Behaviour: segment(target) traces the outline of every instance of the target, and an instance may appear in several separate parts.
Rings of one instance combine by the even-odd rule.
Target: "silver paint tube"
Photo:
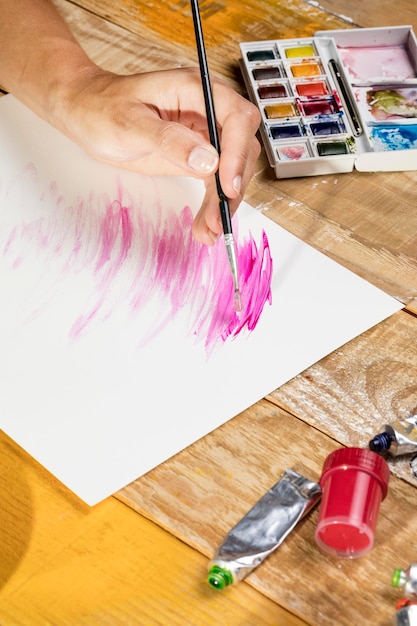
[[[244,579],[251,572],[273,551],[279,546],[302,517],[307,514],[320,499],[321,493],[319,484],[311,481],[292,470],[287,469],[277,484],[268,491],[227,535],[209,565],[208,582],[214,588],[220,589]]]
[[[417,605],[410,605],[402,608],[396,612],[394,619],[394,624],[397,626],[417,626]]]
[[[410,454],[417,451],[417,415],[412,416],[402,420],[398,420],[390,424],[386,424],[381,430],[369,443],[369,448],[375,452],[387,452],[394,457],[406,454]]]

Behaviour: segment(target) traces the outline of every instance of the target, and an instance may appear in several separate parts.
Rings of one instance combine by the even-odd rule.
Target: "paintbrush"
[[[217,129],[215,113],[209,74],[202,28],[198,3],[198,0],[191,0],[191,4],[196,42],[203,90],[210,141],[220,156],[220,144]],[[217,170],[215,176],[225,243],[234,285],[234,307],[236,311],[241,311],[242,305],[239,284],[237,256],[232,227],[232,223],[228,199],[224,193],[220,181],[219,173]]]

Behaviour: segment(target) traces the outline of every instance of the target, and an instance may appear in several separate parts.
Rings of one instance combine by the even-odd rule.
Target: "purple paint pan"
[[[331,118],[320,119],[314,122],[310,123],[310,129],[313,135],[316,136],[330,135],[341,134],[346,132],[345,126],[340,119]]]

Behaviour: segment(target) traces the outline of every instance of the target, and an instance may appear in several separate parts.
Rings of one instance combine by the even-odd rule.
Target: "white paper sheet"
[[[143,177],[95,162],[74,144],[39,119],[11,96],[0,99],[0,280],[1,288],[0,327],[0,427],[89,505],[98,502],[197,440],[357,335],[402,308],[401,304],[291,235],[244,203],[235,219],[243,285],[244,310],[238,318],[233,311],[232,286],[222,240],[211,250],[194,243],[190,233],[191,215],[197,211],[203,192],[201,183],[188,179]]]

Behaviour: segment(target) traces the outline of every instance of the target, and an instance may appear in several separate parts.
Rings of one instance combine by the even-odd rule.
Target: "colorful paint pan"
[[[325,115],[336,114],[339,110],[337,104],[334,98],[330,98],[321,100],[297,101],[298,108],[302,114],[306,116]]]
[[[313,57],[316,55],[315,49],[313,43],[309,44],[306,44],[293,47],[290,47],[285,50],[285,56],[290,59],[294,58]]]
[[[304,134],[304,130],[302,124],[297,124],[290,123],[284,124],[274,125],[270,126],[269,129],[272,139],[276,140],[289,139],[294,139],[300,137]]]
[[[349,154],[350,151],[346,142],[344,141],[330,141],[326,142],[317,142],[316,146],[317,152],[319,156],[333,156]]]
[[[310,124],[310,129],[313,135],[315,136],[332,135],[344,133],[346,129],[341,121],[337,119],[321,119],[317,121]]]
[[[306,142],[293,143],[280,145],[277,149],[277,154],[280,160],[287,161],[297,161],[310,158],[310,153]]]
[[[314,61],[310,62],[300,63],[290,65],[290,70],[293,76],[298,78],[302,77],[306,77],[317,76],[322,74],[322,69],[320,63]]]
[[[325,96],[329,94],[329,90],[325,81],[308,81],[304,82],[295,83],[294,86],[295,92],[302,97],[316,97]]]
[[[268,80],[280,78],[282,77],[282,73],[279,67],[274,66],[272,67],[267,67],[257,68],[252,71],[253,76],[256,81]]]
[[[265,114],[268,119],[277,119],[297,116],[298,112],[295,105],[291,102],[278,103],[271,105],[265,106],[264,110]]]
[[[262,86],[258,88],[258,93],[261,100],[268,99],[284,98],[288,96],[287,90],[284,84],[276,84],[274,85],[270,85]]]
[[[263,50],[261,49],[259,50],[247,51],[247,57],[250,62],[257,62],[271,60],[276,59],[275,51],[271,49],[267,49]]]
[[[387,28],[351,29],[319,32],[313,37],[279,40],[254,41],[240,44],[241,55],[240,64],[249,97],[260,110],[263,120],[260,131],[268,159],[278,178],[349,172],[355,167],[361,171],[372,171],[374,162],[378,170],[417,169],[417,38],[410,26],[391,26]]]

